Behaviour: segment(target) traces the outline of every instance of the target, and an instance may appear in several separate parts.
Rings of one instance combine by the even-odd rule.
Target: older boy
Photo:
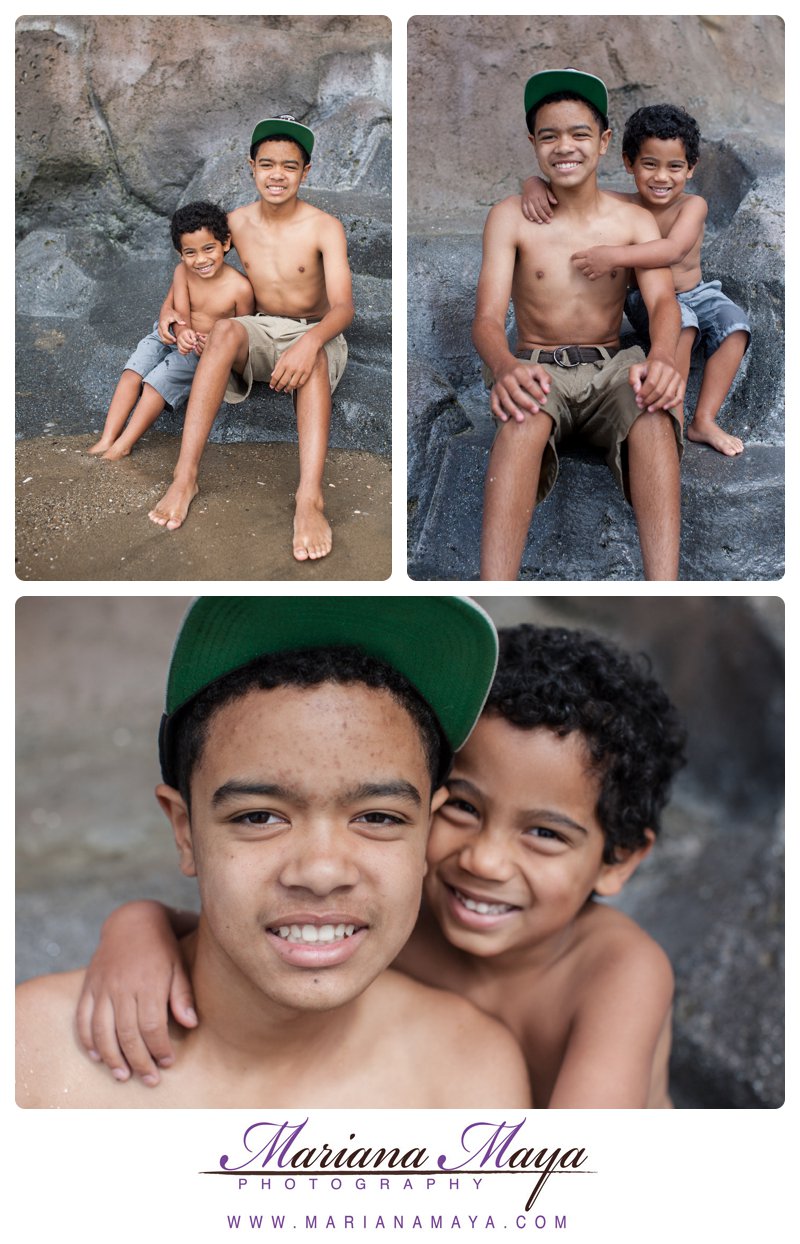
[[[495,205],[487,219],[473,333],[474,343],[485,364],[492,412],[500,422],[486,476],[481,557],[481,579],[506,580],[517,576],[535,504],[548,494],[558,474],[556,443],[561,436],[576,433],[605,452],[609,466],[635,509],[646,579],[677,578],[680,522],[679,462],[682,445],[681,425],[671,409],[681,400],[684,386],[674,361],[680,321],[667,268],[636,272],[651,324],[651,352],[620,351],[619,336],[628,275],[621,267],[604,286],[589,284],[570,259],[575,250],[604,240],[621,245],[650,242],[659,236],[654,221],[642,208],[622,203],[597,188],[597,166],[609,143],[607,90],[599,78],[571,69],[534,74],[525,87],[525,105],[529,136],[541,168],[557,189],[561,209],[546,236],[529,228],[521,215],[519,195]],[[509,298],[514,302],[518,336],[515,353],[510,350],[504,330]]]
[[[496,637],[491,622],[476,605],[453,599],[223,597],[199,599],[188,613],[174,647],[159,743],[164,780],[155,793],[173,828],[182,872],[198,878],[202,914],[186,949],[201,1026],[176,1036],[177,1056],[168,1082],[156,1097],[135,1081],[124,1090],[84,1057],[73,1035],[73,1013],[84,977],[81,971],[29,981],[18,990],[18,1104],[73,1107],[520,1106],[529,1100],[524,1063],[508,1032],[465,1002],[386,970],[408,937],[418,911],[430,817],[446,796],[442,778],[483,704],[496,659]]]
[[[130,454],[132,447],[158,418],[166,405],[178,411],[187,401],[203,344],[216,320],[251,314],[255,307],[253,291],[248,280],[223,260],[232,243],[226,213],[215,204],[201,201],[187,204],[175,211],[170,224],[171,239],[181,259],[174,273],[167,299],[181,309],[182,326],[173,345],[161,341],[155,324],[152,332],[142,339],[124,369],[109,406],[102,436],[87,452],[115,461]]]
[[[720,428],[716,421],[751,338],[746,313],[721,291],[720,281],[703,282],[700,261],[708,203],[699,195],[686,193],[686,184],[692,177],[699,158],[700,134],[696,121],[682,109],[668,103],[639,108],[626,122],[622,141],[624,166],[635,179],[636,193],[616,196],[649,209],[659,228],[662,241],[629,247],[598,245],[574,254],[571,259],[590,281],[600,280],[620,266],[631,267],[670,266],[681,315],[681,331],[675,357],[684,380],[688,377],[693,348],[702,345],[706,361],[697,406],[685,433],[690,440],[707,444],[729,457],[743,452],[743,441]],[[530,219],[547,224],[552,217],[552,191],[538,178],[531,178],[523,188],[523,213]],[[626,300],[626,313],[641,339],[647,340],[648,316],[639,289],[633,289]]]
[[[421,981],[457,991],[506,1024],[523,1047],[537,1107],[667,1107],[672,987],[672,969],[660,948],[626,916],[593,900],[617,894],[652,846],[672,777],[683,761],[684,731],[664,693],[643,665],[589,634],[522,625],[501,633],[499,668],[482,717],[454,761],[446,799],[436,813],[428,846],[425,907],[396,965]],[[121,1075],[129,1074],[113,1028],[113,1013],[129,1064],[153,1086],[172,1057],[165,1021],[167,997],[175,1017],[191,1027],[197,1022],[179,953],[162,907],[137,902],[110,916],[78,1012],[81,1040]]]
[[[352,287],[344,231],[339,221],[296,197],[307,176],[314,139],[311,130],[287,116],[262,120],[252,132],[249,161],[259,200],[230,213],[231,237],[255,292],[257,314],[221,324],[210,334],[193,384],[172,485],[150,513],[151,520],[171,530],[181,527],[196,492],[199,463],[221,401],[244,401],[255,379],[268,382],[275,391],[293,393],[298,427],[300,474],[294,520],[293,554],[298,561],[326,556],[332,547],[331,529],[324,514],[322,479],[330,429],[331,395],[343,374],[347,353],[343,332],[353,319]],[[160,321],[161,335],[170,340],[170,326],[178,317],[173,306],[164,305]]]

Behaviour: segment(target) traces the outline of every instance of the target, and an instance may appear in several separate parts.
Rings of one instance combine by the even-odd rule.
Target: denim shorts
[[[158,326],[156,322],[151,333],[141,340],[125,366],[125,370],[130,370],[141,376],[144,381],[158,392],[173,411],[177,411],[187,402],[199,357],[195,354],[181,355],[176,346],[162,342],[158,335]]]
[[[745,312],[723,293],[719,281],[699,282],[693,289],[677,294],[681,315],[681,329],[690,328],[698,330],[694,345],[701,344],[706,358],[718,350],[725,338],[737,331],[745,331],[750,341],[750,327]],[[639,290],[629,290],[624,311],[638,336],[648,339],[648,320],[647,311]]]

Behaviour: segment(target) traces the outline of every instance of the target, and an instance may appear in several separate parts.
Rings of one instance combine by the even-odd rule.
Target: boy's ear
[[[618,894],[651,850],[655,842],[655,833],[649,828],[642,831],[646,841],[641,847],[628,850],[617,849],[617,858],[613,863],[602,865],[594,884],[593,891],[602,897],[611,897]]]
[[[634,173],[634,169],[633,164],[630,160],[628,156],[623,152],[622,156],[624,165],[627,172],[632,175]]]
[[[602,155],[606,153],[612,136],[612,130],[609,128],[600,135],[600,154]]]
[[[311,168],[311,163],[310,161],[303,167],[303,172],[301,178],[301,183],[305,181],[309,172]]]
[[[230,249],[232,242],[231,236],[229,233],[225,242],[223,242],[223,250],[226,254]]]
[[[180,869],[187,876],[197,876],[193,846],[189,813],[184,800],[176,789],[165,784],[160,784],[155,791],[156,797],[161,807],[171,824],[178,852]]]

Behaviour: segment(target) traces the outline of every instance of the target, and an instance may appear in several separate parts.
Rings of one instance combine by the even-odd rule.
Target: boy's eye
[[[555,845],[564,843],[564,838],[557,832],[547,827],[541,826],[534,826],[525,831],[526,836],[536,841]]]
[[[456,814],[463,814],[464,816],[477,817],[478,813],[476,808],[465,799],[451,798],[446,801],[443,807]]]
[[[360,813],[355,819],[357,822],[364,823],[375,826],[386,826],[399,825],[404,823],[403,818],[397,815],[379,811]]]
[[[287,823],[287,818],[275,812],[264,810],[258,810],[242,813],[232,818],[232,823],[253,826],[260,826],[275,825]]]

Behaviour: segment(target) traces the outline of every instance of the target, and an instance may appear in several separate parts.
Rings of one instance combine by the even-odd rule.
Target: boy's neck
[[[259,213],[262,220],[267,223],[273,223],[287,220],[292,218],[302,204],[302,202],[296,194],[292,199],[284,203],[274,203],[266,201],[261,197],[258,201],[260,209]]]

